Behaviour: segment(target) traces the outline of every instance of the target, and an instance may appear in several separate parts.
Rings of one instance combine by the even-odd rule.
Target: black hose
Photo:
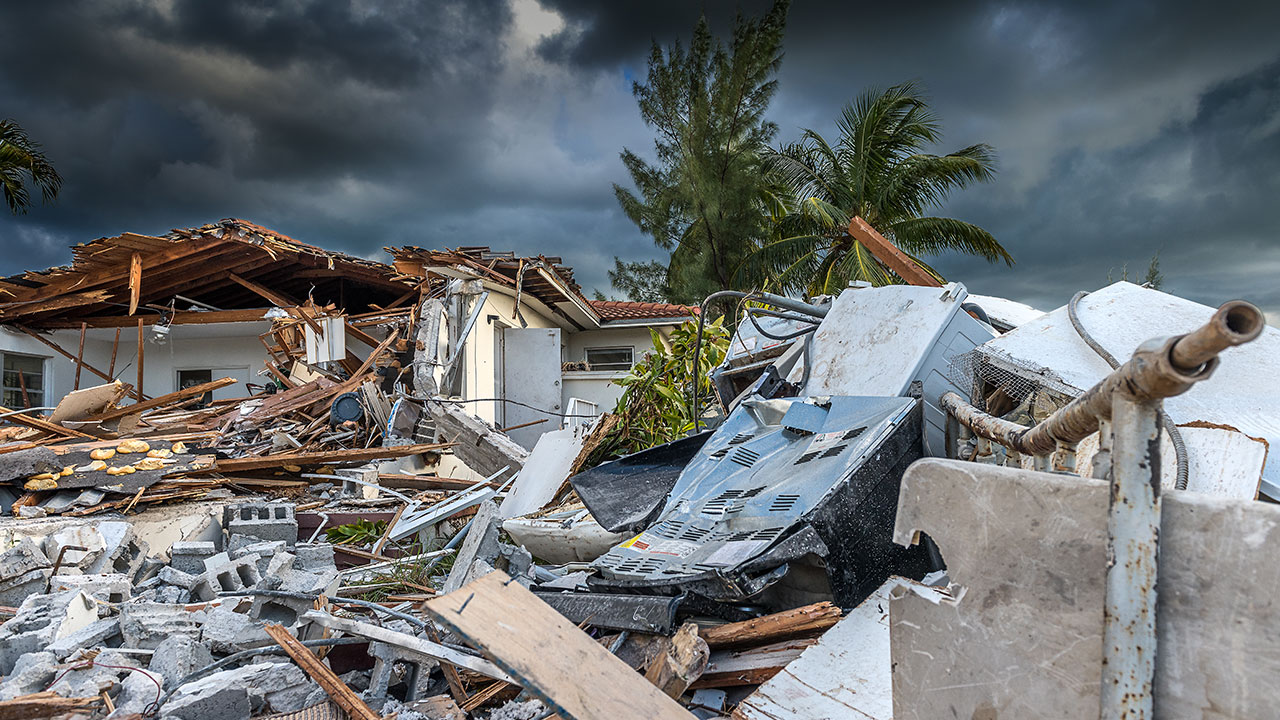
[[[760,335],[767,338],[780,341],[784,341],[791,340],[812,332],[816,331],[819,324],[815,322],[810,326],[798,331],[789,334],[781,335],[776,335],[764,330],[757,320],[752,308],[746,308],[745,313],[748,319]]]
[[[1186,490],[1189,477],[1189,465],[1186,448],[1180,432],[1167,412],[1162,409],[1160,413],[1161,426],[1168,433],[1174,447],[1177,461],[1175,488],[1179,490]],[[1075,294],[1068,303],[1068,314],[1071,324],[1083,341],[1114,369],[1120,366],[1120,362],[1088,333],[1079,318],[1077,306],[1080,300],[1089,294],[1085,290]]]

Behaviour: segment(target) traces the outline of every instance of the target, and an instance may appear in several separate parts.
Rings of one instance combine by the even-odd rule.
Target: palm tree
[[[25,214],[31,205],[31,199],[27,187],[27,181],[39,188],[44,202],[49,203],[54,200],[62,184],[62,179],[41,151],[39,144],[31,140],[16,122],[7,119],[0,121],[0,188],[12,214]]]
[[[800,141],[768,152],[765,159],[774,181],[773,212],[775,234],[750,256],[739,271],[746,284],[790,292],[837,293],[855,279],[879,285],[902,282],[845,231],[852,217],[859,216],[913,258],[956,250],[1012,265],[1012,257],[987,230],[957,219],[923,216],[926,212],[942,204],[951,190],[994,178],[995,150],[982,143],[940,157],[922,151],[940,138],[940,123],[913,82],[880,91],[868,91],[844,108],[838,126],[841,135],[834,146],[813,130],[805,130]]]

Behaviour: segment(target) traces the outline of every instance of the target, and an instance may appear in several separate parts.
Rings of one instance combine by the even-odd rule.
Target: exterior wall
[[[587,347],[632,347],[633,357],[637,362],[653,345],[649,326],[610,328],[579,332],[568,336],[563,357],[564,362],[576,362],[585,360]],[[611,412],[624,390],[613,382],[628,375],[626,371],[565,371],[563,377],[563,406],[567,408],[569,399],[575,397],[596,403],[600,412]],[[664,340],[670,335],[673,326],[656,326],[656,330]]]

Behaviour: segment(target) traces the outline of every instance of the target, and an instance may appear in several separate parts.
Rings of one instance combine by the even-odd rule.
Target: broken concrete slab
[[[68,592],[32,595],[22,602],[15,617],[0,625],[0,676],[9,674],[18,659],[25,654],[42,650],[55,640],[68,635],[98,620],[97,603],[83,592],[77,591]]]
[[[59,663],[78,651],[99,648],[109,641],[121,639],[119,618],[114,617],[100,619],[87,625],[56,640],[44,649],[54,654]]]
[[[211,541],[180,541],[174,543],[170,549],[170,567],[176,570],[193,575],[202,574],[205,570],[204,561],[217,553],[216,545]]]
[[[24,538],[20,543],[0,554],[0,605],[11,606],[18,606],[31,594],[45,592],[46,582],[50,575],[52,563],[37,543],[30,539]]]
[[[944,460],[924,460],[912,466],[904,476],[894,541],[905,544],[928,532],[947,561],[949,578],[961,588],[953,601],[924,597],[907,587],[892,592],[890,603],[895,718],[971,717],[1079,717],[1099,712],[1109,485],[1096,480]],[[1261,559],[1280,539],[1280,506],[1173,491],[1164,495],[1160,535],[1154,699],[1156,717],[1256,717],[1269,715],[1280,700],[1274,679],[1280,672],[1280,659],[1270,650],[1280,644],[1280,608],[1269,599],[1280,595],[1280,568]]]
[[[154,649],[167,639],[179,634],[194,639],[199,637],[201,629],[194,616],[181,605],[138,602],[124,604],[120,608],[121,631],[128,646],[134,648]]]
[[[187,635],[179,634],[164,640],[157,646],[152,654],[148,669],[162,676],[167,686],[175,687],[179,681],[197,670],[212,664],[213,657],[208,646]]]
[[[125,574],[100,574],[66,575],[59,574],[51,578],[49,584],[49,592],[59,592],[69,590],[82,590],[92,597],[108,603],[121,603],[131,598],[133,585]]]

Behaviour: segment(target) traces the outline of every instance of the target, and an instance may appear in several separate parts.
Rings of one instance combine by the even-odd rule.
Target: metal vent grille
[[[811,451],[804,454],[793,463],[793,465],[800,465],[812,461],[821,455],[821,451]]]
[[[769,507],[769,512],[787,512],[793,509],[798,501],[800,496],[796,494],[781,494],[775,498]]]
[[[711,530],[694,526],[688,526],[677,538],[681,540],[695,542],[700,541],[710,534]]]
[[[719,460],[725,457],[728,453],[730,448],[726,447],[711,453],[709,457],[713,459]]]
[[[683,524],[669,521],[663,521],[653,528],[648,531],[652,534],[667,539],[674,539],[679,536]]]
[[[864,426],[848,430],[841,438],[846,441],[852,440],[856,438],[866,431],[867,427]]]
[[[821,454],[821,458],[830,458],[838,455],[848,447],[848,443],[842,443],[831,447]]]
[[[728,442],[729,445],[735,445],[743,443],[756,436],[753,432],[742,432],[732,438]]]
[[[731,456],[730,460],[745,467],[751,467],[760,457],[759,453],[744,447],[738,447]]]

